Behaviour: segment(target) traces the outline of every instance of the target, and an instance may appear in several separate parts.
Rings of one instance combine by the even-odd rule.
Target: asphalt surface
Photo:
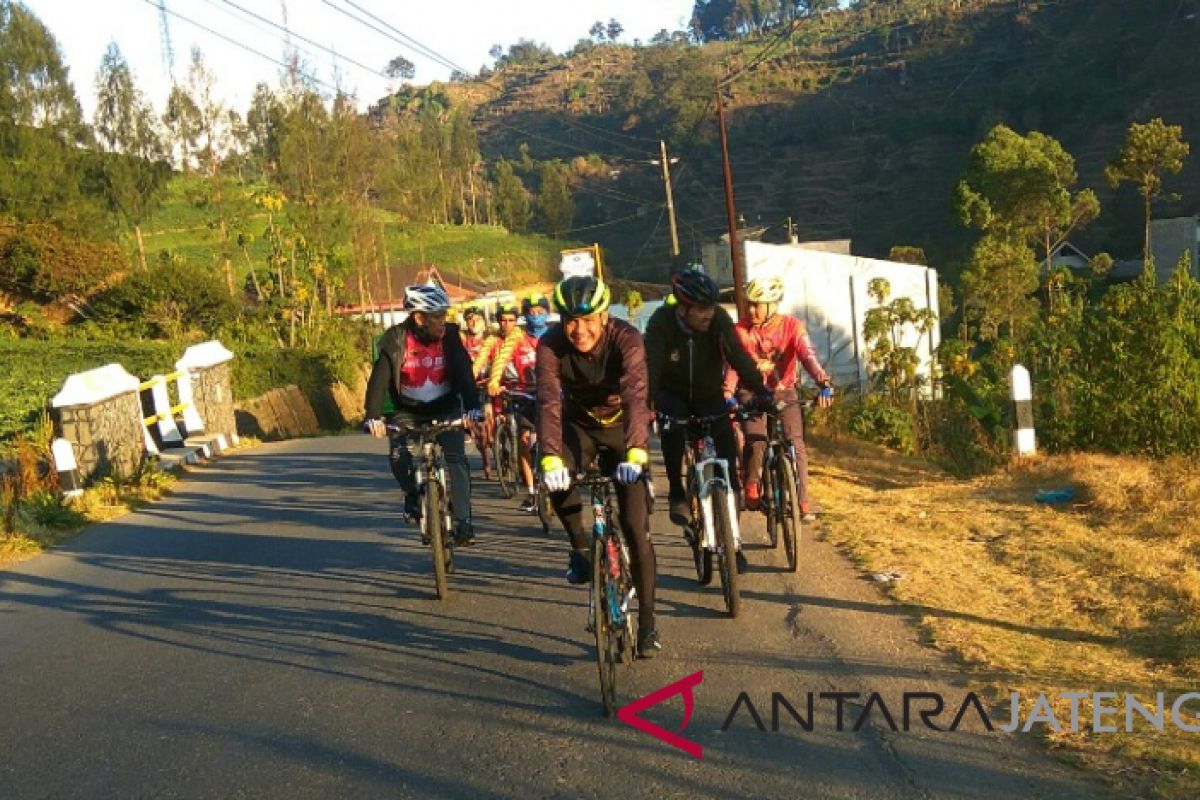
[[[622,701],[630,701],[701,670],[693,715],[681,735],[704,748],[699,760],[601,713],[584,589],[565,584],[566,535],[543,536],[539,523],[474,475],[478,545],[459,551],[447,601],[436,601],[428,553],[398,516],[399,493],[386,467],[385,443],[359,435],[270,444],[229,456],[186,477],[171,497],[116,522],[93,527],[67,545],[0,574],[0,798],[649,797],[912,798],[1086,798],[1104,793],[1092,778],[1053,759],[1031,736],[985,732],[974,713],[955,732],[924,729],[913,711],[911,731],[893,731],[876,706],[858,731],[852,730],[871,692],[878,692],[901,728],[903,692],[939,692],[949,709],[936,719],[945,729],[967,693],[959,668],[921,644],[910,619],[824,542],[805,536],[800,575],[784,574],[782,553],[764,550],[760,517],[745,515],[748,559],[742,616],[726,619],[718,586],[697,587],[689,553],[661,506],[653,522],[660,566],[659,625],[665,650],[657,660],[637,662],[621,672]],[[843,730],[837,731],[834,700],[816,697],[812,731],[805,730],[778,703],[778,731],[771,730],[774,692],[804,715],[808,693],[859,692],[846,703]],[[684,721],[683,701],[677,696],[645,712],[645,717],[675,732]],[[744,704],[721,731],[742,691],[763,720],[761,732]]]

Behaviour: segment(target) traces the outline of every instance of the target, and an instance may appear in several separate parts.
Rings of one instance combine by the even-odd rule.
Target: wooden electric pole
[[[723,161],[724,183],[726,198],[735,301],[740,319],[744,319],[747,312],[744,287],[745,279],[744,265],[737,232],[737,220],[728,147],[728,141],[723,104],[720,88],[717,88],[716,102]]]
[[[672,256],[678,256],[680,251],[673,200],[673,196],[669,168],[671,162],[668,158],[665,141],[660,139],[661,161],[666,197],[667,209],[669,220],[672,248]]]

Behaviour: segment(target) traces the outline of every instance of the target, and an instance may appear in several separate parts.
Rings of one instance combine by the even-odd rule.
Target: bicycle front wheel
[[[595,613],[595,623],[594,627],[601,698],[606,717],[611,717],[617,709],[617,664],[621,661],[619,633],[613,623],[609,598],[608,567],[605,540],[597,536],[593,541],[591,557],[592,563],[592,602]]]
[[[787,571],[796,573],[798,566],[798,551],[801,535],[801,512],[799,503],[795,469],[790,458],[781,458],[776,461],[775,480],[778,485],[780,501],[780,526],[787,563]]]
[[[425,484],[423,519],[430,542],[431,555],[433,559],[436,596],[440,600],[446,599],[448,593],[446,535],[442,494],[442,486],[435,480],[430,480]]]
[[[496,433],[495,450],[496,472],[502,493],[506,499],[514,496],[516,487],[517,454],[516,447],[511,425],[506,421],[502,426],[498,426]]]
[[[728,489],[723,486],[714,486],[711,492],[713,519],[718,551],[719,570],[726,609],[730,617],[736,618],[740,610],[740,597],[736,559],[736,550],[733,532],[733,524],[729,516]]]

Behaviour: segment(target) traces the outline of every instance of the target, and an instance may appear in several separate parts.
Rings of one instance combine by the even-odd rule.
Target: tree
[[[963,222],[1000,238],[1040,245],[1046,270],[1050,271],[1052,254],[1072,233],[1098,216],[1100,204],[1093,191],[1085,189],[1072,194],[1071,187],[1078,181],[1074,159],[1056,139],[1035,131],[1024,137],[999,124],[972,150],[966,174],[956,190],[956,207]]]
[[[878,387],[886,392],[893,401],[908,399],[915,403],[919,381],[917,373],[920,363],[918,352],[920,341],[936,325],[937,317],[930,309],[918,309],[910,298],[902,297],[889,301],[891,289],[888,280],[876,277],[868,283],[867,293],[877,304],[864,315],[862,334],[868,345],[868,360]],[[917,342],[910,346],[901,345],[910,327],[917,335]]]
[[[511,232],[523,232],[527,228],[531,212],[528,194],[520,178],[514,172],[512,162],[502,158],[495,166],[496,204],[496,211],[501,224]]]
[[[588,32],[590,37],[598,41],[602,41],[605,36],[606,30],[604,23],[598,20],[591,27]]]
[[[1126,181],[1135,183],[1144,202],[1144,269],[1151,271],[1151,203],[1163,193],[1163,175],[1179,173],[1190,150],[1189,144],[1182,139],[1182,126],[1165,124],[1161,117],[1144,124],[1135,123],[1131,125],[1123,146],[1105,170],[1106,179],[1114,189]]]
[[[111,42],[103,58],[96,79],[97,106],[94,125],[99,142],[110,155],[104,162],[104,174],[112,207],[134,229],[142,271],[147,269],[141,224],[157,205],[171,168],[165,162],[166,154],[151,107],[135,84],[129,67],[116,44]]]
[[[537,200],[537,208],[539,221],[541,228],[557,238],[570,229],[574,213],[574,204],[569,186],[566,179],[567,168],[558,160],[542,162],[540,170],[541,185]]]
[[[922,247],[916,246],[908,246],[898,245],[892,247],[889,253],[888,260],[900,263],[905,263],[924,266],[928,266],[928,260]]]
[[[402,56],[397,56],[389,62],[385,68],[385,75],[390,78],[409,81],[415,78],[416,72],[415,65],[409,60]]]
[[[175,84],[169,94],[163,122],[167,130],[172,152],[178,151],[178,162],[182,171],[186,174],[193,169],[192,153],[196,149],[199,132],[199,112],[195,103],[184,86]]]
[[[617,41],[625,30],[616,18],[611,18],[606,27],[605,32],[609,40],[613,42]]]
[[[1029,325],[1036,316],[1038,305],[1033,296],[1038,288],[1038,264],[1034,253],[1024,242],[997,234],[986,234],[974,247],[969,265],[962,277],[964,308],[970,321],[975,324],[979,338],[985,341],[1008,338],[1020,341],[1024,339]]]
[[[60,225],[79,229],[99,227],[100,208],[80,190],[84,153],[82,146],[90,143],[80,107],[57,44],[49,30],[21,4],[0,0],[0,179],[0,212],[21,221],[53,218]]]

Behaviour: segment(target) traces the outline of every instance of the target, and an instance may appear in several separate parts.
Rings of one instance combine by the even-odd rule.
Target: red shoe
[[[761,507],[761,484],[757,481],[751,481],[746,484],[745,489],[745,508],[749,511],[758,511]]]

